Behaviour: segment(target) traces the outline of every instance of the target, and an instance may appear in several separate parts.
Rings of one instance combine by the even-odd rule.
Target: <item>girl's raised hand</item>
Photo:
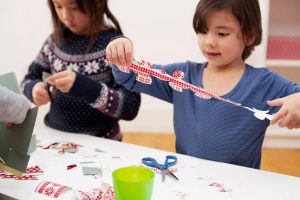
[[[52,75],[47,78],[47,82],[51,85],[55,85],[56,88],[60,90],[60,91],[65,93],[69,92],[73,85],[76,77],[76,73],[73,71],[69,69],[66,70]]]
[[[299,128],[300,128],[300,92],[281,98],[266,102],[271,106],[282,106],[279,111],[275,114],[273,119],[271,120],[271,124],[276,124],[277,122],[280,127],[287,127],[288,129]]]
[[[32,95],[34,103],[38,106],[44,105],[48,103],[50,99],[47,91],[45,88],[45,84],[43,82],[39,82],[35,84],[32,90]]]
[[[132,64],[133,58],[133,45],[132,43],[129,39],[125,38],[117,38],[109,43],[106,48],[106,55],[107,59],[110,64],[114,64],[120,66],[129,66]]]

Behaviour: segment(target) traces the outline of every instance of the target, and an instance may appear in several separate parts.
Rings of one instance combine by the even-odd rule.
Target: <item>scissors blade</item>
[[[177,176],[175,176],[175,174],[171,171],[168,169],[166,172],[166,174],[170,176],[171,177],[172,177],[177,180],[179,180]]]
[[[161,172],[162,176],[162,180],[164,183],[166,175],[167,174],[167,170],[162,170]]]

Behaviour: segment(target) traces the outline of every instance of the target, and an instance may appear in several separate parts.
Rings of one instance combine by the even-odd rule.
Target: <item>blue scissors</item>
[[[158,168],[160,171],[161,169],[162,179],[164,182],[165,180],[166,175],[170,175],[168,176],[175,178],[177,180],[179,179],[174,175],[175,174],[168,169],[168,168],[176,164],[177,162],[177,158],[176,156],[168,155],[167,154],[164,164],[159,164],[154,158],[150,157],[146,157],[142,159],[142,163],[148,166]]]

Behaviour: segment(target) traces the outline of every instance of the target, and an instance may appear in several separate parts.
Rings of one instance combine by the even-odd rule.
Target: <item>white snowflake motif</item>
[[[54,57],[51,52],[49,52],[48,57],[49,62],[53,62],[51,61],[55,58]]]
[[[110,64],[106,61],[104,63],[104,67],[108,68],[112,68],[112,65]]]
[[[46,55],[48,55],[50,52],[49,45],[48,44],[44,46],[43,50]]]
[[[88,64],[84,66],[85,70],[85,72],[87,72],[89,74],[98,72],[96,71],[99,70],[99,64],[95,61],[91,62],[93,63],[90,62],[86,63]]]
[[[48,44],[44,46],[43,49],[44,54],[47,56],[49,61],[51,62],[53,60],[53,56],[52,52],[51,52]]]
[[[67,67],[67,68],[72,70],[78,72],[79,68],[79,66],[75,63],[70,63]]]
[[[62,70],[63,65],[61,60],[57,59],[55,59],[54,62],[53,66],[54,64],[54,69],[58,72]]]

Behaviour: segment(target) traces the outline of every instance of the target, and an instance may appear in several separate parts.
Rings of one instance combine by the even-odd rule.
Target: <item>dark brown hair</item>
[[[105,22],[112,23],[113,27],[121,33],[122,33],[122,31],[119,23],[115,16],[112,14],[108,7],[107,2],[109,0],[75,0],[76,4],[77,4],[79,9],[89,17],[90,21],[90,28],[88,36],[89,38],[89,43],[87,48],[87,52],[90,49],[94,42],[95,38],[95,33],[99,30],[99,26],[100,27],[104,30],[108,28],[109,25]],[[53,37],[55,41],[55,42],[62,43],[65,41],[64,36],[66,28],[64,24],[62,23],[57,15],[53,2],[53,0],[48,0],[48,5],[50,9],[52,17],[53,29]]]
[[[246,45],[242,55],[243,60],[247,59],[250,55],[255,46],[260,45],[262,37],[261,14],[258,0],[200,0],[197,6],[194,14],[193,23],[193,27],[196,33],[203,33],[207,28],[206,19],[209,13],[213,11],[217,11],[226,10],[230,11],[240,24],[243,38]],[[256,39],[249,45],[248,39],[252,37]]]

